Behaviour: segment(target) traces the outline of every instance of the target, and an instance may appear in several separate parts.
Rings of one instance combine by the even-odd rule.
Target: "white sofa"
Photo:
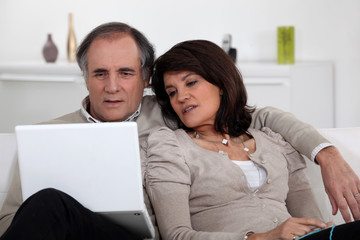
[[[325,136],[329,140],[338,147],[345,159],[360,177],[360,127],[358,128],[343,128],[319,129],[319,132]],[[16,139],[14,134],[0,134],[0,207],[1,207],[9,187],[12,170],[14,166],[14,157],[16,153]],[[337,224],[344,222],[339,212],[334,218],[331,214],[331,206],[324,190],[319,166],[309,162],[308,171],[317,200],[324,216],[328,220],[332,220]]]
[[[5,197],[9,187],[12,176],[14,165],[14,160],[16,152],[16,141],[15,134],[8,134],[2,133],[4,134],[0,134],[0,208],[2,205]]]

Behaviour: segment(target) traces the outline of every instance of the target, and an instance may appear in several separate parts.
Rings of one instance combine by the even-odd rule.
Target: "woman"
[[[153,88],[160,104],[165,119],[175,120],[181,128],[174,132],[167,128],[161,128],[149,136],[146,154],[147,162],[145,177],[146,187],[154,208],[161,234],[164,239],[268,239],[295,239],[310,232],[315,228],[325,228],[319,209],[314,203],[314,197],[304,172],[305,162],[297,152],[277,134],[266,128],[261,131],[249,128],[253,109],[247,105],[247,95],[241,76],[229,56],[218,46],[208,41],[199,40],[182,42],[176,45],[157,60],[152,80]],[[326,230],[319,233],[310,235],[306,239],[323,234]]]

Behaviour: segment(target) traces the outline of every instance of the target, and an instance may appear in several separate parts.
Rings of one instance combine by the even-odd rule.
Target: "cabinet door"
[[[82,99],[88,94],[84,82],[50,82],[40,81],[36,82],[32,81],[0,81],[0,132],[7,133],[14,132],[15,125],[32,124],[49,120],[74,111],[80,108]]]
[[[248,95],[248,101],[249,105],[254,105],[258,107],[270,106],[278,108],[285,111],[291,111],[290,84],[290,79],[285,77],[245,77],[244,80]]]

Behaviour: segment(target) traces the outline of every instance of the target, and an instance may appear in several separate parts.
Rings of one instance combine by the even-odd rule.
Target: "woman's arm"
[[[249,236],[248,240],[268,240],[279,239],[284,240],[297,238],[311,232],[315,228],[323,228],[327,226],[323,221],[320,210],[317,204],[307,176],[305,172],[306,166],[304,158],[288,143],[277,134],[270,131],[268,134],[274,136],[274,139],[278,139],[278,145],[279,149],[274,149],[274,151],[279,151],[286,158],[288,173],[288,185],[289,189],[286,201],[286,206],[289,212],[292,217],[283,222],[282,224],[271,230],[263,233],[257,233]]]
[[[289,218],[279,226],[267,232],[263,233],[253,234],[248,237],[248,240],[291,240],[296,239],[300,237],[313,231],[313,228],[323,228],[327,227],[325,224],[317,220],[310,218]]]
[[[242,240],[245,233],[225,232],[203,232],[192,229],[189,202],[191,187],[191,175],[190,170],[183,157],[182,150],[178,145],[175,135],[171,130],[163,128],[159,131],[154,133],[149,136],[146,156],[147,156],[145,179],[146,189],[154,209],[159,228],[162,238],[166,240],[170,239],[174,240],[176,239],[183,240],[187,239],[202,240],[216,240],[220,239],[225,240]]]
[[[287,150],[289,151],[284,154],[287,159],[288,163],[289,181],[288,179],[289,190],[286,201],[286,205],[289,212],[291,216],[299,218],[303,217],[312,218],[323,221],[324,219],[322,215],[319,207],[317,203],[309,181],[309,179],[305,171],[306,169],[306,165],[305,161],[302,156],[291,147],[287,143]]]

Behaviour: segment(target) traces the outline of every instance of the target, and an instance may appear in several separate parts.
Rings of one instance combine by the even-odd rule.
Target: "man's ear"
[[[149,76],[148,78],[144,80],[144,88],[147,88],[149,86],[150,78]]]
[[[88,78],[86,77],[84,77],[84,79],[86,86],[86,87],[89,92],[88,82]]]

